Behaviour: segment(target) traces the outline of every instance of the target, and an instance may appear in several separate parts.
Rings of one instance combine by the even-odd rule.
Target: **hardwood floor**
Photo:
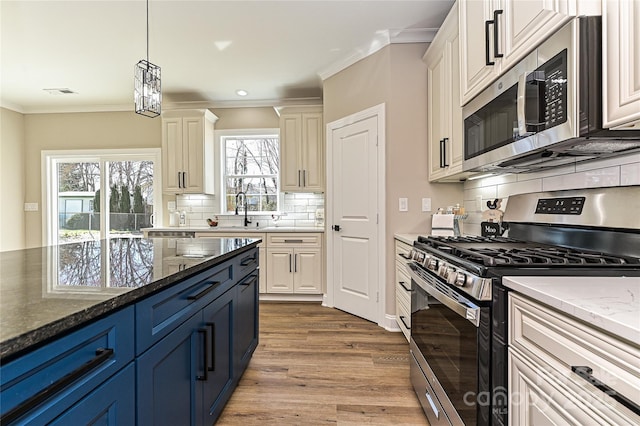
[[[409,380],[408,345],[402,333],[388,332],[372,323],[335,309],[325,308],[316,303],[287,303],[261,302],[259,345],[239,384],[218,421],[217,425],[345,425],[375,424],[380,425],[428,425]]]

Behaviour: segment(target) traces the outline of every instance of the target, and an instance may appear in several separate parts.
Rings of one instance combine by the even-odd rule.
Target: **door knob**
[[[340,225],[333,225],[332,228],[335,231],[339,231],[341,230]]]

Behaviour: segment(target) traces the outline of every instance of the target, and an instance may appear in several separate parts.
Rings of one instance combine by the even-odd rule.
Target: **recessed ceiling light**
[[[239,96],[243,97],[248,95],[248,93],[247,91],[242,89],[238,89],[237,91],[236,89],[236,94]]]

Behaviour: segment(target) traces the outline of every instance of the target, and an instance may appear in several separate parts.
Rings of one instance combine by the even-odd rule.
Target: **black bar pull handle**
[[[242,259],[240,263],[240,266],[246,266],[254,262],[255,260],[255,255],[253,256],[247,257]]]
[[[411,260],[411,257],[408,255],[403,253],[399,253],[399,255],[403,258],[407,260]]]
[[[443,167],[448,167],[449,165],[447,161],[446,150],[446,144],[449,139],[450,138],[444,138],[442,144],[442,161]]]
[[[239,284],[243,286],[248,286],[255,282],[258,278],[258,276],[254,275],[252,275],[245,281]]]
[[[207,367],[208,371],[214,372],[216,368],[215,347],[215,323],[209,322],[205,324],[210,328],[211,332],[211,356],[212,362],[211,367]]]
[[[494,10],[493,14],[494,20],[493,18],[494,26],[494,57],[499,58],[505,56],[501,53],[499,53],[499,21],[498,17],[503,13],[503,10],[499,9],[498,10]]]
[[[587,366],[571,366],[572,371],[585,380],[626,407],[636,414],[640,416],[640,405],[615,391],[613,388],[600,381],[592,375],[593,369]]]
[[[495,65],[495,62],[491,61],[489,48],[490,50],[489,29],[490,25],[494,24],[494,21],[490,20],[486,21],[485,22],[485,50],[486,64],[487,66],[491,66]]]
[[[404,281],[399,281],[399,283],[405,291],[410,292],[412,292],[411,288],[407,288]]]
[[[203,375],[196,375],[196,380],[201,381],[208,381],[208,373],[207,375],[208,370],[207,365],[208,359],[207,336],[207,331],[204,327],[197,330],[198,334],[203,335],[203,362]]]
[[[99,348],[95,352],[96,356],[76,369],[72,371],[26,400],[19,405],[8,411],[0,417],[0,424],[7,424],[12,422],[55,395],[90,371],[106,361],[114,355],[114,350],[111,348]]]
[[[289,271],[291,274],[292,270],[292,256],[293,255],[289,254]]]
[[[189,300],[197,300],[203,297],[208,293],[212,291],[216,286],[220,284],[220,282],[218,281],[210,281],[209,283],[208,281],[209,286],[208,286],[196,294],[187,296],[188,301]]]
[[[400,317],[399,317],[405,327],[409,330],[412,328],[406,324],[408,323],[405,322],[405,317],[401,315]]]

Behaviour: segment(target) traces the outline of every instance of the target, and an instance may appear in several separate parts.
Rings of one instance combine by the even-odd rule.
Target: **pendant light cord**
[[[147,64],[149,61],[149,0],[146,0],[146,31],[147,29],[146,34],[147,52]]]

